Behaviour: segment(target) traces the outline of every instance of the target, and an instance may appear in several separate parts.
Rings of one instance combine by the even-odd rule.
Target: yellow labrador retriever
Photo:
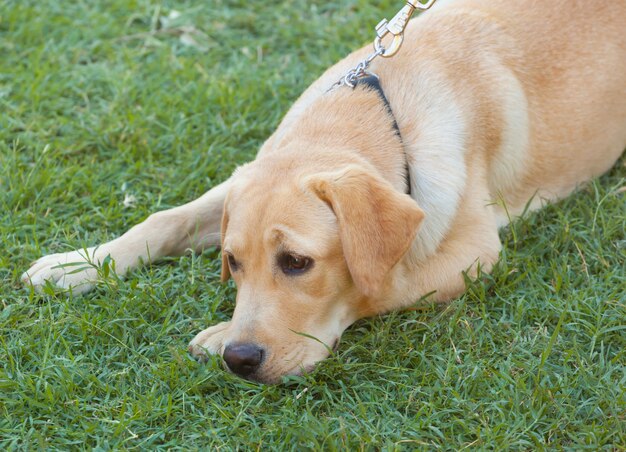
[[[86,251],[96,263],[111,255],[121,275],[143,262],[221,244],[223,252],[222,279],[233,277],[239,289],[233,319],[201,331],[189,345],[192,355],[221,354],[230,370],[244,377],[264,382],[278,382],[281,376],[306,371],[327,356],[345,329],[357,319],[405,307],[434,290],[431,300],[447,301],[464,291],[463,271],[488,270],[500,254],[498,227],[506,224],[529,203],[533,208],[568,195],[578,184],[608,170],[626,148],[626,1],[442,0],[408,26],[402,51],[392,59],[377,60],[370,69],[379,75],[381,90],[367,84],[330,88],[343,74],[370,53],[370,47],[359,50],[330,69],[303,94],[259,152],[256,160],[237,169],[230,179],[189,204],[155,214],[117,239]],[[58,265],[87,259],[82,251],[43,256],[23,276],[24,281],[40,288],[46,279],[77,292],[89,290],[96,275],[93,269],[73,274]]]

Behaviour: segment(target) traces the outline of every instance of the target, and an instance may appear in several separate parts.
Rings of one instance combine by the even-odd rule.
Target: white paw
[[[203,362],[207,360],[209,354],[217,355],[221,355],[223,351],[223,343],[231,322],[223,322],[204,330],[196,335],[194,339],[190,343],[188,349],[189,353],[193,355],[197,359]]]
[[[41,292],[47,281],[60,288],[65,289],[71,288],[74,294],[78,294],[86,292],[93,288],[95,282],[98,278],[97,266],[101,264],[102,259],[98,259],[102,254],[101,249],[89,248],[85,250],[81,250],[65,253],[61,253],[45,256],[36,261],[21,277],[21,281],[26,285],[31,285],[39,292]]]

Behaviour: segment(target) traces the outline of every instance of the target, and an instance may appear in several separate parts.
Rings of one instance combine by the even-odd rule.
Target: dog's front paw
[[[97,258],[96,254],[101,255],[100,251],[95,248],[89,248],[87,249],[65,253],[61,253],[44,256],[32,264],[31,268],[24,273],[21,277],[23,284],[32,286],[39,292],[41,292],[47,281],[60,288],[65,289],[72,289],[73,293],[77,294],[86,292],[93,288],[94,284],[98,277],[98,267],[101,263]]]
[[[195,358],[202,362],[206,362],[208,358],[208,355],[221,355],[223,351],[223,344],[225,336],[230,326],[231,322],[222,322],[199,333],[195,337],[190,343],[188,349],[190,354]]]

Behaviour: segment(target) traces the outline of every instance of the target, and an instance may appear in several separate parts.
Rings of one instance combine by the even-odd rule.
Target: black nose
[[[229,369],[233,372],[243,377],[245,377],[255,372],[259,367],[264,357],[264,350],[261,348],[253,344],[234,344],[226,346],[223,355],[223,357]]]

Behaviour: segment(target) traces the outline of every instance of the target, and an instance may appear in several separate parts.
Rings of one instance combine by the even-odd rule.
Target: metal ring
[[[409,4],[415,8],[423,11],[428,9],[434,4],[436,0],[429,0],[425,3],[423,3],[419,0],[407,0]]]
[[[382,44],[382,38],[377,37],[374,42],[374,47],[377,53],[384,58],[388,58],[395,55],[399,50],[402,44],[404,39],[403,33],[395,36],[394,37],[390,47],[386,49]]]

